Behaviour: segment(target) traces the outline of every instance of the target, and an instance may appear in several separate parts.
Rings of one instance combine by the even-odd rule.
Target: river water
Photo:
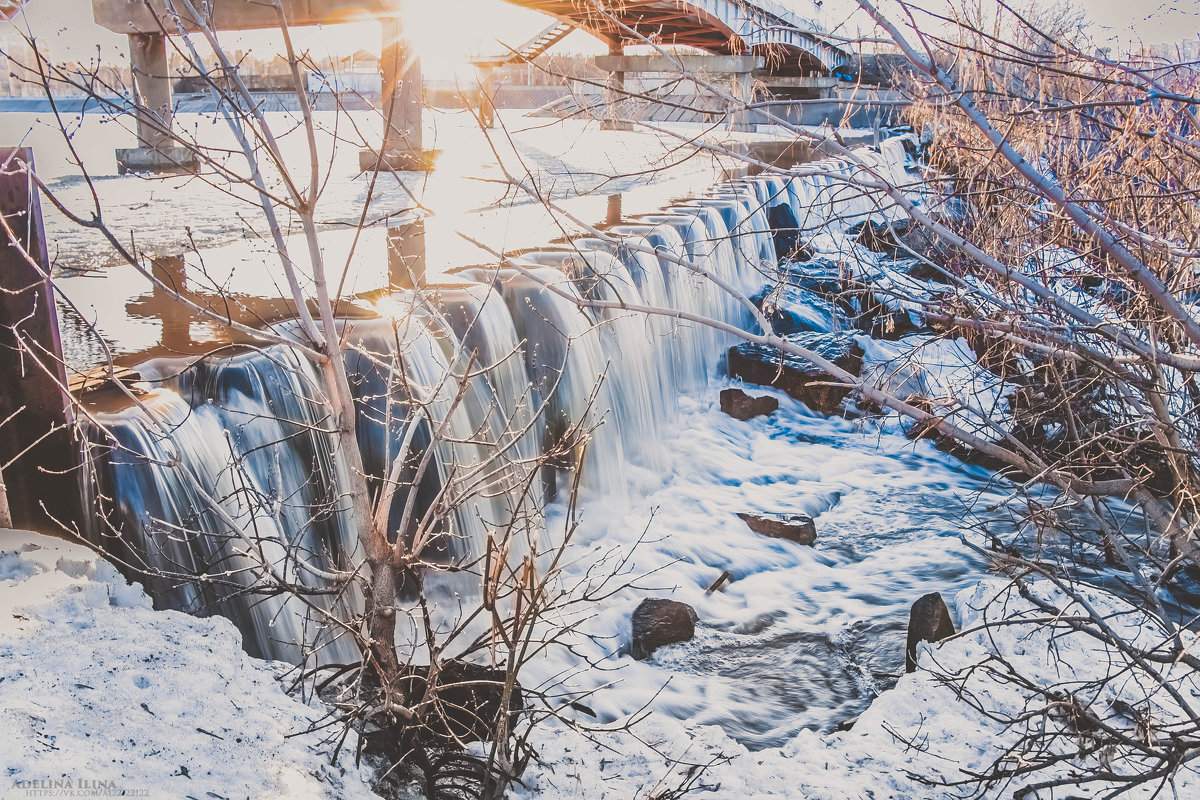
[[[571,650],[556,649],[528,666],[521,679],[587,709],[580,719],[616,720],[646,707],[698,723],[717,723],[751,747],[780,745],[802,728],[828,729],[854,716],[903,669],[903,634],[912,600],[932,590],[948,596],[985,574],[985,565],[961,540],[983,523],[1004,531],[1003,489],[982,469],[908,440],[896,424],[820,417],[784,395],[772,416],[739,423],[716,408],[718,391],[732,382],[721,374],[721,351],[732,340],[684,325],[665,329],[623,315],[591,320],[542,294],[529,306],[530,292],[512,275],[500,280],[507,336],[543,345],[554,337],[537,327],[549,319],[557,334],[581,324],[561,370],[580,376],[570,391],[607,374],[596,423],[601,426],[585,469],[588,488],[560,584],[601,597],[570,616]],[[647,133],[602,132],[591,125],[505,119],[512,129],[525,127],[497,152],[461,116],[437,119],[442,165],[429,177],[389,178],[374,189],[368,218],[425,216],[427,270],[431,275],[491,260],[464,233],[498,251],[535,247],[562,236],[562,219],[510,186],[503,174],[534,183],[590,224],[604,220],[613,195],[622,195],[622,215],[656,212],[673,201],[698,196],[733,166],[676,150],[677,138]],[[111,149],[129,136],[114,123],[86,117],[76,134],[114,234],[157,256],[185,255],[187,284],[208,298],[226,289],[252,313],[280,293],[264,264],[268,250],[251,226],[237,223],[238,200],[195,178],[144,179],[112,174]],[[86,368],[105,357],[138,367],[151,357],[206,350],[225,342],[219,328],[180,313],[152,292],[150,283],[111,256],[111,248],[52,212],[46,214],[64,306],[64,327],[71,363]],[[238,420],[267,417],[266,403],[287,425],[261,363],[221,366],[237,383],[168,381],[155,391],[154,409],[107,417],[124,444],[148,455],[156,448],[139,413],[158,414],[180,432],[185,462],[221,473],[221,447],[257,451],[268,438],[288,439],[286,430],[266,431]],[[320,220],[327,260],[347,264],[344,294],[385,311],[377,291],[388,284],[388,249],[384,230],[354,231],[369,181],[354,176],[358,148],[334,140],[332,119],[324,120],[331,175]],[[643,662],[629,657],[629,616],[642,597],[670,597],[692,604],[701,619],[695,640],[660,650]],[[114,474],[128,525],[145,525],[145,516],[185,518],[190,497],[164,469],[136,465]],[[665,267],[654,284],[625,266],[612,267],[617,292],[685,298],[690,308],[737,324],[746,324],[745,312],[719,304]],[[6,114],[5,127],[34,129],[39,171],[72,208],[87,209],[90,189],[32,117]],[[739,512],[808,513],[819,530],[814,548],[755,535],[738,516]],[[288,650],[271,650],[282,606],[224,607],[247,634],[247,647],[279,658]],[[288,481],[295,492],[308,491],[315,475],[327,484],[338,482],[336,462],[316,468],[308,456],[288,452],[273,463],[307,458],[290,478],[267,460],[249,468],[263,484]],[[711,233],[724,225],[717,214],[677,210],[654,235],[673,236],[681,249],[689,224]],[[727,244],[705,256],[748,289],[763,277]],[[560,500],[546,507],[548,532],[569,525],[568,510]],[[346,537],[346,521],[333,520],[320,536]],[[537,385],[538,355],[527,359],[526,381]],[[457,526],[471,532],[482,515],[461,514]],[[284,538],[292,524],[277,513],[269,519]],[[562,257],[550,250],[533,259],[544,269]],[[727,569],[733,577],[720,591],[705,591]],[[262,388],[239,393],[228,388],[263,380]],[[179,120],[184,129],[212,124],[203,118]],[[563,399],[563,414],[587,415]],[[169,604],[186,608],[195,598],[175,597]],[[216,125],[210,142],[230,143]]]

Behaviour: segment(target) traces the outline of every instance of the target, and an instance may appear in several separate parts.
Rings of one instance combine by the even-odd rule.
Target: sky
[[[405,27],[420,55],[427,77],[445,78],[462,71],[467,54],[498,54],[506,51],[496,40],[516,47],[531,38],[551,22],[547,16],[498,0],[409,0]],[[1200,36],[1200,3],[1196,0],[1148,0],[1076,0],[1075,6],[1084,9],[1095,25],[1094,36],[1103,44],[1174,42]],[[92,23],[91,0],[29,0],[17,23],[32,30],[47,46],[55,59],[88,60],[101,47],[106,59],[126,53],[125,39]],[[317,58],[333,54],[346,55],[362,48],[377,53],[381,45],[377,24],[368,22],[295,30],[294,38],[300,48],[309,48]],[[804,17],[816,17],[829,27],[840,25],[851,35],[870,28],[854,0],[823,0],[819,5],[812,0],[775,0],[776,4],[793,7]],[[257,33],[222,33],[228,50],[250,50],[268,59],[279,50],[278,37]],[[557,48],[562,51],[591,53],[604,51],[598,40],[578,31]],[[885,10],[892,0],[878,0]],[[946,0],[925,0],[942,4]]]

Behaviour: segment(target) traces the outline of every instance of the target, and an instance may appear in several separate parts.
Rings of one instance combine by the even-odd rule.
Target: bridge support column
[[[678,55],[670,57],[662,55],[636,56],[613,55],[597,57],[596,63],[599,68],[619,77],[623,90],[625,77],[630,74],[664,74],[668,75],[691,74],[703,75],[710,83],[729,85],[732,77],[731,98],[727,108],[727,123],[730,131],[752,131],[754,112],[745,107],[753,100],[753,71],[764,67],[764,59],[756,56]]]
[[[134,92],[137,105],[135,112],[137,127],[138,148],[117,149],[116,155],[119,174],[138,172],[171,173],[194,172],[198,166],[195,153],[187,148],[174,146],[171,130],[173,114],[166,35],[158,34],[134,33],[128,36]]]
[[[487,129],[495,128],[496,109],[495,102],[497,91],[495,84],[495,67],[489,64],[478,67],[477,73],[479,86],[478,112],[481,126]]]
[[[627,98],[626,89],[626,71],[623,67],[624,55],[623,47],[618,44],[610,45],[609,58],[617,62],[616,67],[611,72],[606,91],[606,115],[601,124],[601,130],[628,131],[633,130],[632,122],[622,118],[621,109]]]
[[[727,124],[728,130],[735,132],[754,132],[754,111],[749,108],[754,99],[753,84],[754,80],[750,72],[741,72],[732,74],[734,91],[732,92],[733,98],[728,109],[728,119]]]
[[[427,171],[432,170],[436,152],[423,150],[423,82],[420,62],[403,38],[403,31],[399,20],[393,17],[380,19],[383,39],[381,66],[381,109],[384,121],[383,141],[379,150],[364,150],[360,152],[360,170]]]

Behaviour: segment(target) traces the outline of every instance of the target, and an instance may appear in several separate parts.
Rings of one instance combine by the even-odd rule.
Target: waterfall
[[[543,519],[544,504],[563,501],[567,484],[578,473],[584,498],[620,511],[666,463],[663,452],[674,431],[676,397],[706,389],[731,335],[674,314],[747,326],[750,311],[704,275],[749,296],[779,277],[767,211],[783,203],[810,234],[891,208],[844,184],[861,170],[828,158],[797,176],[769,175],[726,181],[699,197],[560,245],[524,252],[503,265],[462,269],[418,292],[393,293],[341,325],[356,408],[357,440],[372,501],[380,499],[390,476],[399,478],[389,511],[389,534],[411,548],[419,529],[431,534],[420,555],[447,568],[429,576],[425,589],[439,619],[452,620],[474,605],[480,589],[479,560],[501,539],[510,558],[550,548]],[[301,586],[319,588],[361,558],[345,460],[331,431],[322,376],[296,350],[279,345],[237,353],[218,353],[188,364],[158,362],[141,369],[156,386],[127,409],[94,412],[100,426],[91,435],[104,514],[90,534],[145,580],[159,607],[230,616],[239,625],[250,653],[298,662],[309,646],[324,663],[356,659],[354,644],[320,632],[323,615],[347,617],[363,607],[357,592],[313,596],[309,606],[284,596],[256,596],[247,592],[263,568]],[[911,167],[904,143],[889,140],[877,155],[861,151],[870,169],[897,178]],[[418,647],[423,633],[401,630],[405,648]],[[671,313],[646,317],[624,306],[651,306]]]
[[[354,556],[354,540],[347,540],[340,551],[332,551],[319,538],[337,523],[294,525],[303,502],[304,461],[283,430],[289,423],[262,415],[263,406],[244,402],[236,390],[230,393],[227,410],[207,401],[194,409],[176,392],[159,388],[141,399],[139,405],[99,417],[115,441],[99,475],[101,493],[112,497],[113,528],[98,524],[92,539],[112,549],[137,575],[146,575],[147,588],[159,607],[204,614],[217,613],[236,621],[248,652],[259,657],[299,661],[301,642],[315,648],[320,660],[339,661],[354,657],[355,649],[347,642],[322,635],[321,612],[339,613],[339,607],[316,598],[314,609],[287,595],[259,597],[245,593],[265,564],[279,572],[284,579],[302,585],[314,584],[314,571],[305,568],[335,569],[335,561]],[[231,462],[230,454],[263,440],[284,452]],[[135,542],[116,534],[135,527]],[[227,413],[240,419],[233,425]]]

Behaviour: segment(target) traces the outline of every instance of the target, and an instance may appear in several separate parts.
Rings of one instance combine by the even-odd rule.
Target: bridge
[[[747,65],[765,64],[774,74],[807,75],[827,74],[848,61],[850,55],[826,39],[820,25],[773,0],[622,0],[605,4],[585,0],[505,0],[510,3],[544,13],[564,24],[583,29],[608,43],[611,55],[620,55],[625,45],[651,42],[665,46],[690,46],[721,57],[742,56]],[[129,36],[135,86],[145,108],[138,118],[138,148],[117,152],[121,170],[166,171],[195,166],[184,149],[173,146],[166,37],[199,26],[185,9],[202,7],[200,1],[173,3],[178,19],[170,13],[168,0],[92,0],[95,21],[109,30]],[[387,123],[382,148],[364,153],[361,164],[405,169],[428,168],[420,137],[421,78],[419,62],[405,57],[402,26],[404,5],[415,0],[282,0],[284,15],[290,26],[308,26],[377,19],[383,28],[384,55],[382,59],[384,112]],[[242,30],[279,27],[278,15],[272,4],[256,0],[209,0],[211,26],[218,30]]]

